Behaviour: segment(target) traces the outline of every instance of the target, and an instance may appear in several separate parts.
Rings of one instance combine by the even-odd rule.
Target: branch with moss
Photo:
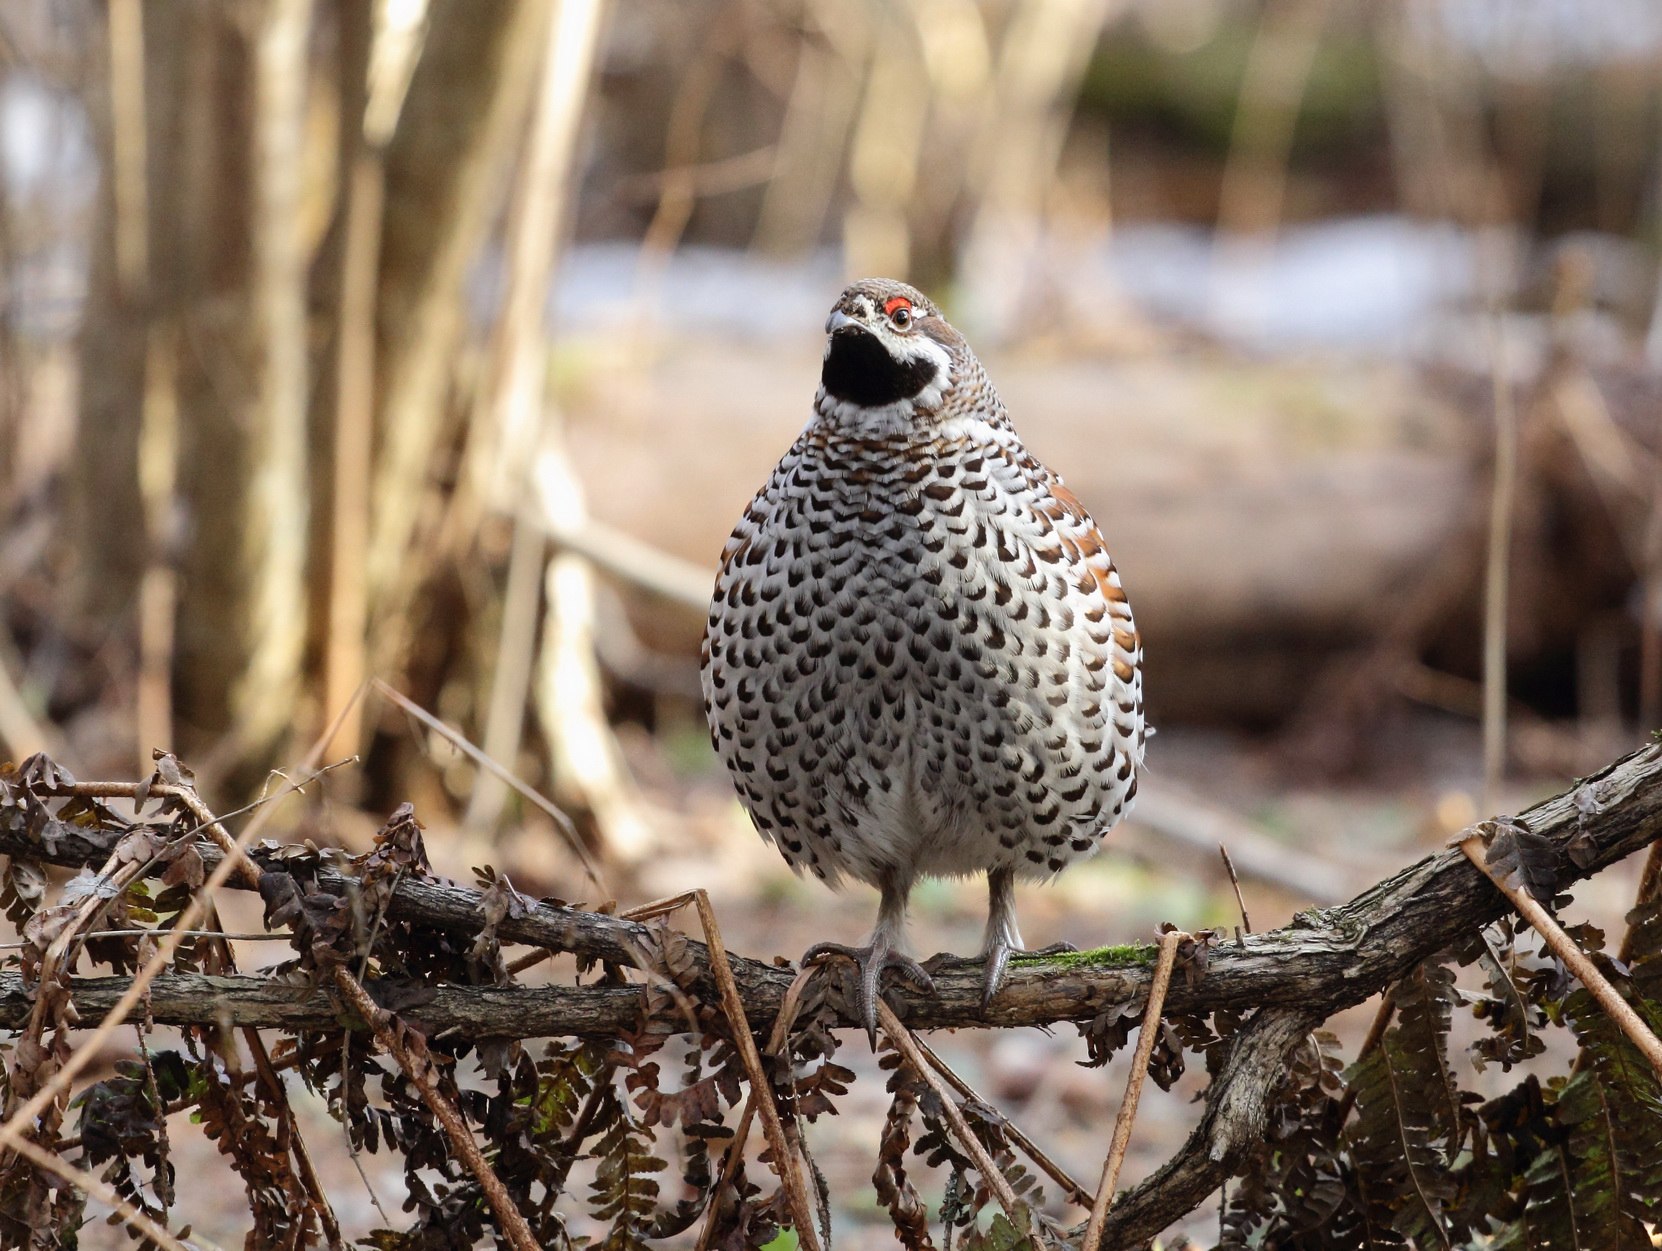
[[[1510,911],[1508,901],[1456,847],[1425,857],[1338,907],[1300,913],[1289,926],[1210,948],[1204,978],[1178,980],[1167,1002],[1172,1015],[1281,1006],[1328,1015],[1371,998],[1430,956]],[[886,997],[911,1029],[1042,1026],[1088,1019],[1146,999],[1156,948],[1151,943],[1016,960],[989,1013],[980,1008],[980,961],[938,957],[933,996],[896,984]],[[1587,878],[1662,837],[1662,745],[1628,756],[1514,819],[1532,833],[1560,887]],[[384,980],[384,999],[402,995],[405,1014],[436,1029],[454,1027],[507,1036],[614,1036],[637,1025],[644,998],[638,987],[427,987]],[[542,948],[621,967],[654,969],[661,964],[667,931],[657,925],[541,901],[494,924],[498,941]],[[487,928],[484,894],[472,886],[407,876],[392,892],[385,919],[474,936]],[[312,991],[290,987],[254,992],[258,978],[222,979],[212,1019],[259,1025],[310,1024],[342,1013]],[[123,831],[53,822],[33,834],[12,822],[0,824],[0,853],[38,862],[75,866],[104,863]],[[795,973],[790,967],[731,954],[732,969],[753,1029],[767,1033]],[[250,852],[263,873],[292,875],[303,867],[311,890],[348,898],[356,890],[350,864],[267,844]],[[674,937],[689,992],[714,1002],[717,990],[706,946],[694,938]],[[101,987],[123,981],[115,978],[75,980],[82,1021],[96,1022]],[[206,843],[197,850],[210,873],[223,853]],[[168,1017],[165,976],[158,982],[157,1021]],[[10,1026],[12,1010],[0,1000],[0,1026]],[[858,1018],[845,1004],[841,1023],[854,1028]],[[185,1011],[184,982],[174,1011]]]

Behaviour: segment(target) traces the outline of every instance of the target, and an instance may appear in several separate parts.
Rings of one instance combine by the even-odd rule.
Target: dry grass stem
[[[391,1015],[379,1007],[345,966],[336,966],[333,979],[337,989],[373,1031],[378,1042],[400,1065],[445,1131],[459,1158],[479,1183],[497,1219],[502,1235],[518,1251],[538,1251],[538,1246],[527,1221],[480,1150],[461,1115],[441,1091],[433,1077],[433,1065],[430,1058],[413,1056],[390,1025]]]
[[[1491,871],[1486,859],[1486,848],[1480,835],[1473,834],[1460,842],[1460,850],[1509,899],[1520,914],[1541,936],[1544,943],[1582,983],[1658,1074],[1662,1077],[1662,1043],[1550,914],[1527,891],[1515,888]]]
[[[800,1246],[806,1251],[821,1251],[807,1186],[798,1157],[790,1148],[745,1012],[742,999],[723,945],[719,926],[706,892],[698,890],[691,893],[708,945],[712,971],[719,987],[722,1005],[748,1078],[777,1171],[784,1186]]]
[[[1080,1251],[1100,1251],[1104,1224],[1128,1145],[1155,1040],[1160,1032],[1161,1014],[1180,943],[1191,936],[1180,930],[1170,930],[1162,939],[1130,1073],[1085,1236]]]
[[[1252,933],[1252,927],[1234,863],[1226,846],[1220,842],[1218,850],[1230,881],[1242,920],[1242,929],[1247,935]]]
[[[811,965],[800,970],[787,990],[764,1052],[773,1057],[781,1053],[799,1009],[801,996],[816,972],[817,966]],[[764,1091],[752,1084],[748,1092],[744,1108],[727,1153],[724,1158],[720,1177],[713,1193],[719,1197],[730,1183],[742,1157],[759,1098],[763,1095]],[[718,1214],[716,1203],[712,1201],[709,1212],[694,1251],[708,1251]]]
[[[953,1096],[929,1063],[915,1037],[883,999],[879,998],[877,1005],[878,1021],[889,1040],[924,1081],[928,1083],[942,1102],[943,1115],[967,1154],[971,1157],[986,1184],[1012,1222],[1020,1230],[1023,1223],[1018,1216],[1019,1201],[1003,1174],[964,1118]]]

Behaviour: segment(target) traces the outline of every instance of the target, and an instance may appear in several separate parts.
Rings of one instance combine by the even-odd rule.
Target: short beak
[[[835,335],[841,333],[869,333],[864,326],[844,312],[839,309],[831,312],[826,324],[826,334]]]

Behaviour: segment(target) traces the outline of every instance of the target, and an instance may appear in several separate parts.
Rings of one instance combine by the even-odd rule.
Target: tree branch
[[[1509,910],[1507,901],[1458,850],[1446,850],[1419,861],[1339,907],[1299,914],[1288,927],[1213,948],[1204,980],[1174,984],[1165,1010],[1174,1015],[1281,1006],[1326,1016],[1371,997],[1436,952]],[[1048,1025],[1088,1019],[1106,1009],[1146,998],[1155,947],[1141,952],[1112,951],[1017,961],[989,1014],[981,1012],[981,962],[944,957],[931,996],[897,985],[887,997],[911,1029]],[[643,992],[629,987],[429,987],[383,979],[368,988],[429,1029],[464,1028],[481,1035],[612,1037],[638,1024]],[[1573,788],[1526,811],[1521,820],[1560,845],[1557,870],[1563,884],[1585,878],[1662,837],[1662,746],[1631,754]],[[542,947],[628,967],[662,968],[663,930],[648,924],[541,902],[522,916],[504,918],[496,929],[501,941]],[[342,1013],[322,992],[250,978],[215,979],[210,1011],[189,1017],[204,980],[177,975],[157,980],[157,1020],[220,1020],[264,1026],[317,1027]],[[467,886],[407,877],[396,886],[387,918],[473,935],[485,924],[479,893]],[[0,852],[66,866],[104,862],[122,832],[52,822],[38,841],[0,824]],[[751,1027],[765,1033],[771,1026],[794,971],[752,959],[729,957]],[[267,872],[306,872],[312,889],[343,896],[356,889],[351,873],[333,863],[295,857],[294,849],[265,846],[250,855]],[[675,964],[691,971],[686,990],[716,1002],[717,990],[705,944],[687,937]],[[96,1022],[102,995],[122,978],[74,981],[83,1022]],[[0,977],[0,1024],[8,1023],[20,986]],[[205,843],[199,850],[210,872],[222,853]],[[843,1024],[857,1027],[857,1016],[844,1006]],[[1575,860],[1562,845],[1579,835]]]

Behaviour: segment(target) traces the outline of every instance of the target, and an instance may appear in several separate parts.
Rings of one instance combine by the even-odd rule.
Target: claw
[[[983,984],[982,1009],[984,1014],[989,1012],[993,1001],[1004,980],[1011,957],[1015,955],[1032,956],[1043,956],[1073,952],[1078,949],[1071,943],[1057,942],[1038,949],[1026,949],[1001,941],[990,943],[985,953],[986,967]]]
[[[862,948],[828,942],[815,944],[801,957],[800,964],[805,967],[829,956],[845,958],[854,963],[859,973],[859,1016],[875,1052],[877,1044],[877,1005],[883,971],[893,969],[922,993],[933,993],[934,983],[928,972],[914,959],[886,944],[875,941]]]

